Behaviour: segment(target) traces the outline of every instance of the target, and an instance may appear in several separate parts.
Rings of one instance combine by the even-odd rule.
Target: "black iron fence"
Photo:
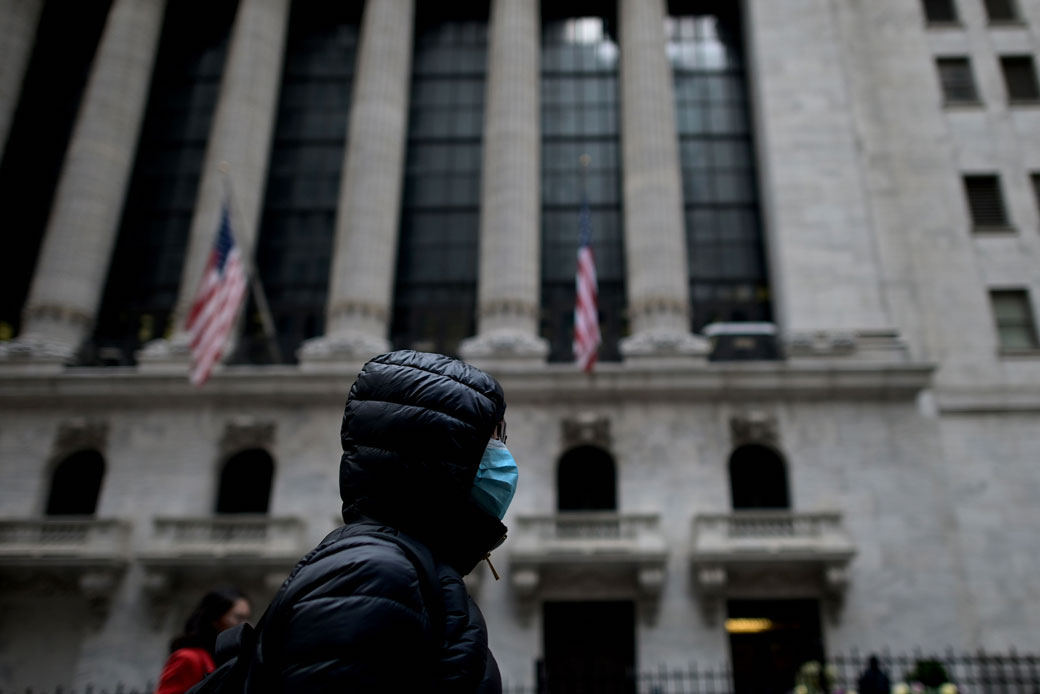
[[[921,652],[906,654],[877,653],[882,669],[890,679],[894,694],[1040,694],[1040,655],[1009,653],[959,653],[948,651],[942,654],[928,654]],[[728,664],[713,668],[704,668],[691,665],[684,667],[662,667],[643,670],[623,681],[576,683],[569,681],[565,687],[554,687],[551,682],[518,685],[505,683],[504,694],[711,694],[763,694],[757,691],[735,692],[733,674]],[[859,677],[865,668],[868,654],[853,653],[829,657],[819,667],[818,689],[811,689],[805,694],[851,694],[856,691]],[[152,694],[154,686],[135,687],[118,684],[114,686],[88,686],[39,688],[34,687],[0,688],[0,694]],[[793,686],[782,685],[772,688],[773,692],[793,691]]]

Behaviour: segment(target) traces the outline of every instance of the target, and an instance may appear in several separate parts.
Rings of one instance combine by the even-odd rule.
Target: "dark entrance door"
[[[635,692],[634,674],[635,668],[635,603],[627,602],[548,602],[544,604],[543,616],[545,667],[545,684],[550,694],[626,694]]]
[[[785,694],[793,688],[797,671],[802,664],[811,660],[821,661],[824,655],[818,600],[734,600],[728,602],[727,630],[729,634],[734,680],[735,694]]]

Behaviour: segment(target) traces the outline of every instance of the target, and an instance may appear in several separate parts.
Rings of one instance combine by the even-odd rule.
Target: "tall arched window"
[[[561,457],[557,470],[557,487],[558,511],[616,510],[617,504],[615,463],[609,453],[595,446],[583,445],[570,450]]]
[[[228,459],[222,469],[216,507],[216,513],[237,513],[266,514],[268,510],[274,469],[274,462],[270,455],[262,449],[249,449],[235,454]]]
[[[790,507],[786,469],[785,463],[780,455],[770,447],[754,444],[749,444],[737,448],[730,457],[729,469],[733,509],[785,509]]]
[[[97,450],[83,450],[72,454],[59,463],[53,473],[46,511],[46,515],[91,515],[95,513],[105,467],[103,456]]]

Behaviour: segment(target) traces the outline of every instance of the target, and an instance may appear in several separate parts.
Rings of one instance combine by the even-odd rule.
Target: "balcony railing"
[[[8,564],[51,564],[58,565],[81,564],[120,564],[127,560],[130,526],[129,522],[112,519],[100,519],[89,517],[69,517],[63,518],[28,519],[0,519],[0,560]]]
[[[643,552],[663,552],[665,548],[664,539],[659,529],[659,516],[655,514],[621,514],[610,512],[565,512],[553,515],[522,516],[517,519],[517,528],[511,549],[516,553],[531,553],[548,555],[572,555],[633,554]]]
[[[572,571],[593,569],[602,580],[614,581],[615,587],[627,586],[645,596],[657,596],[663,584],[667,550],[658,514],[622,514],[614,512],[563,512],[558,514],[521,516],[516,519],[516,529],[510,538],[509,549],[513,584],[518,596],[528,598],[543,586],[552,591],[576,585]]]
[[[293,517],[246,516],[230,515],[220,516],[184,518],[161,517],[154,520],[154,534],[148,546],[147,557],[149,563],[182,562],[191,559],[207,559],[236,558],[247,561],[295,561],[304,551],[303,522]]]
[[[785,511],[739,511],[727,514],[700,514],[694,519],[693,552],[695,560],[735,562],[743,560],[765,560],[788,561],[795,559],[848,560],[855,552],[854,545],[842,526],[842,515],[838,512],[797,512]]]

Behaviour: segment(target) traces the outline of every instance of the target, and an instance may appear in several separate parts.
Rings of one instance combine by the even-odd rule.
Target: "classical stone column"
[[[20,356],[61,363],[72,355],[92,328],[104,286],[144,112],[165,6],[164,0],[115,0],[109,13],[67,153],[24,314],[22,331],[16,343],[7,345],[2,353],[8,357]]]
[[[494,0],[491,9],[489,57],[484,139],[478,299],[478,335],[463,342],[460,349],[463,357],[522,357],[543,359],[549,350],[546,341],[538,336],[540,274],[539,123],[539,7],[538,0]]]
[[[32,50],[44,0],[8,0],[0,5],[0,35],[3,39],[0,43],[0,160],[2,158],[22,83]]]
[[[623,340],[620,348],[625,358],[706,354],[706,341],[690,334],[690,310],[686,250],[674,98],[671,71],[666,55],[663,0],[619,0],[625,231],[628,307],[632,336]]]
[[[388,330],[392,306],[407,121],[412,44],[413,0],[368,0],[364,13],[337,217],[326,319],[326,335],[306,342],[300,351],[301,362],[353,360],[389,349]]]
[[[183,324],[194,298],[215,238],[228,186],[233,199],[232,214],[234,235],[249,269],[252,265],[253,251],[257,237],[275,118],[288,21],[289,0],[242,0],[236,15],[218,100],[208,143],[190,232],[174,319],[178,331],[171,340],[157,340],[137,354],[141,365],[188,361],[188,340]]]

